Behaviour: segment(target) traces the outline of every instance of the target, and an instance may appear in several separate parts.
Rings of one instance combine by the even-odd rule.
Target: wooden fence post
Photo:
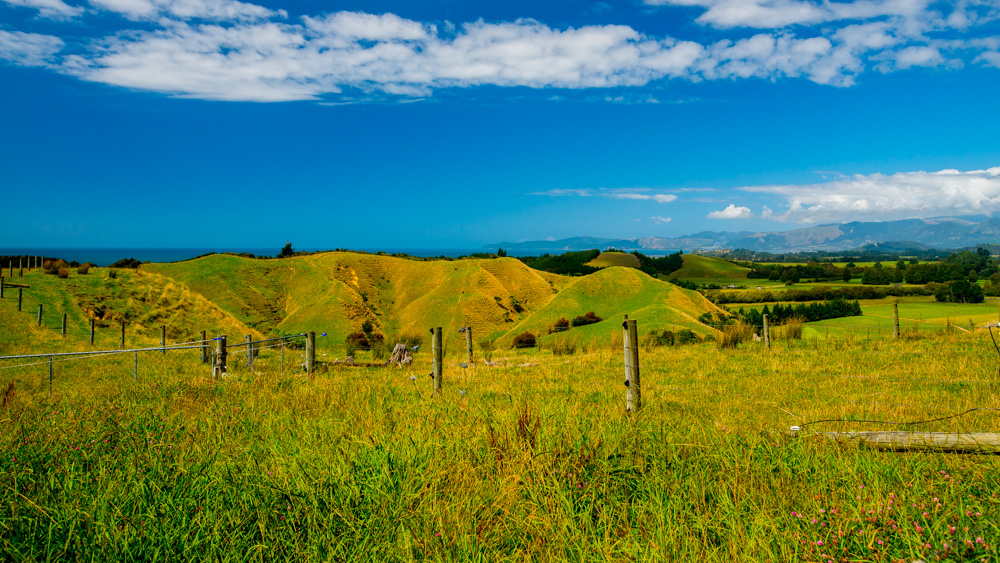
[[[4,298],[4,278],[1,274],[0,277],[0,298]]]
[[[472,340],[472,328],[469,326],[464,326],[457,331],[460,333],[465,333],[466,337],[467,351],[467,361],[469,366],[473,365],[474,361],[473,345]]]
[[[43,305],[39,303],[38,309],[37,322],[37,326],[41,327],[42,325],[43,311]]]
[[[23,288],[18,288],[18,304],[17,311],[20,312],[22,311],[23,291]]]
[[[121,321],[121,349],[125,349],[125,321]]]
[[[246,345],[247,363],[248,367],[252,372],[253,364],[253,352],[252,335],[246,335],[245,339],[246,341]]]
[[[227,359],[226,336],[222,335],[216,339],[216,347],[215,360],[213,366],[213,377],[220,378],[226,374],[226,361]]]
[[[206,331],[201,331],[201,342],[202,346],[201,351],[201,363],[207,363],[209,354],[208,353],[206,334]]]
[[[166,329],[165,325],[161,325],[161,330],[160,341],[162,352],[164,355],[166,352],[165,348],[166,342]]]
[[[642,405],[641,398],[641,384],[639,366],[639,346],[636,320],[630,320],[626,319],[624,325],[626,365],[627,379],[627,412],[631,413],[639,411]]]
[[[628,331],[628,316],[626,313],[623,317],[622,329],[623,327],[623,349],[624,353],[623,358],[623,363],[625,367],[624,374],[626,387],[628,388],[630,384],[630,371],[628,367],[630,359],[630,356],[628,340],[629,336]]]
[[[306,366],[305,366],[307,375],[310,376],[313,374],[315,366],[315,331],[310,331],[306,333]]]
[[[23,258],[19,257],[19,277],[23,277],[24,273],[24,268],[23,264],[22,259]]]
[[[770,350],[771,346],[770,342],[769,325],[768,315],[763,315],[763,336],[765,347],[766,349]]]
[[[95,319],[92,318],[90,321],[90,344],[93,345],[95,341]]]
[[[441,394],[442,390],[443,368],[443,331],[442,327],[437,327],[432,330],[432,352],[433,356],[432,371],[434,394]]]
[[[893,312],[894,334],[894,338],[898,339],[900,336],[899,326],[899,322],[898,303],[893,303]]]
[[[67,321],[67,315],[65,312],[62,316],[61,331],[61,336],[65,337],[66,335]]]

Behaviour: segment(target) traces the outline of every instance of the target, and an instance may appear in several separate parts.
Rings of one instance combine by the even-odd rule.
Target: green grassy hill
[[[233,337],[293,334],[311,330],[329,335],[316,343],[322,349],[341,349],[348,334],[360,330],[366,320],[388,340],[413,335],[427,341],[430,327],[444,327],[446,346],[464,346],[464,337],[456,331],[461,326],[473,326],[475,341],[496,340],[499,346],[509,345],[514,335],[529,330],[541,336],[562,316],[570,320],[591,310],[607,320],[552,337],[564,339],[608,339],[625,313],[640,321],[641,330],[689,328],[704,335],[711,330],[694,320],[701,313],[717,309],[700,295],[652,278],[633,268],[611,266],[586,277],[566,277],[533,270],[514,258],[425,261],[355,253],[332,252],[277,260],[258,260],[226,255],[212,255],[180,263],[143,265],[139,270],[117,270],[113,279],[108,268],[94,268],[89,275],[72,275],[67,280],[35,272],[18,280],[28,284],[22,317],[32,318],[39,302],[45,306],[44,333],[57,338],[62,313],[68,314],[69,334],[65,345],[89,339],[89,319],[98,319],[98,347],[117,348],[119,321],[126,321],[129,343],[156,345],[161,326],[167,326],[169,342],[191,341],[203,329],[211,335],[226,334]],[[16,308],[16,292],[8,294],[6,308]]]
[[[427,335],[431,326],[445,327],[446,341],[459,342],[458,327],[468,325],[475,327],[477,338],[502,335],[512,326],[546,303],[571,279],[533,270],[513,258],[442,261],[418,261],[385,256],[339,252],[332,252],[280,260],[259,260],[213,255],[182,263],[147,265],[142,269],[168,276],[203,294],[238,319],[262,331],[291,333],[309,330],[329,332],[331,345],[338,346],[346,335],[359,330],[366,320],[372,323],[376,331],[390,338],[400,335]]]
[[[6,282],[26,285],[21,314],[16,314],[17,290],[8,286],[1,306],[7,315],[30,320],[37,332],[32,339],[35,345],[54,340],[63,350],[84,341],[89,345],[90,321],[95,320],[96,329],[95,348],[114,348],[120,346],[120,322],[126,322],[126,345],[153,345],[158,344],[161,326],[166,326],[168,342],[193,341],[203,329],[210,334],[261,335],[199,293],[162,275],[145,271],[115,270],[116,277],[112,278],[110,268],[91,268],[87,275],[79,275],[73,267],[69,278],[63,279],[34,270]],[[63,313],[67,315],[67,338],[61,338],[60,334]],[[42,327],[37,327],[37,314],[39,303],[43,306]],[[0,339],[0,348],[6,348],[18,339]]]
[[[585,265],[601,268],[619,266],[637,268],[641,265],[638,257],[632,254],[619,252],[603,252]]]
[[[640,334],[645,334],[652,330],[688,328],[701,335],[709,335],[713,330],[695,320],[701,313],[719,310],[700,294],[653,278],[642,272],[631,268],[611,267],[585,277],[577,278],[543,307],[516,325],[497,342],[501,345],[508,345],[515,335],[527,331],[552,341],[571,340],[582,342],[609,338],[614,331],[620,331],[624,314],[638,321]],[[599,323],[573,328],[566,332],[547,334],[559,318],[570,320],[591,311],[605,320]]]
[[[680,279],[697,282],[732,283],[746,282],[749,269],[726,261],[693,254],[683,254],[683,267],[669,275]]]

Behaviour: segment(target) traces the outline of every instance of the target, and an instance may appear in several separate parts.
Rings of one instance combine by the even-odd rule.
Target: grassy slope
[[[457,328],[464,325],[475,326],[476,337],[503,334],[509,327],[549,301],[569,279],[529,269],[516,259],[441,261],[424,262],[384,256],[333,252],[280,260],[252,260],[228,256],[210,256],[183,263],[150,265],[144,268],[179,280],[213,300],[236,317],[265,331],[275,329],[288,333],[310,330],[330,333],[331,338],[319,345],[338,345],[346,335],[359,329],[366,319],[372,323],[384,335],[408,334],[425,335],[430,327],[443,326],[447,341],[459,342]],[[524,309],[522,313],[515,312],[514,300]]]
[[[88,275],[77,275],[72,268],[70,278],[63,279],[33,271],[10,282],[29,285],[23,292],[24,298],[21,316],[36,320],[39,303],[43,305],[43,327],[51,337],[59,338],[62,314],[67,314],[67,342],[59,341],[63,347],[75,345],[74,340],[86,340],[89,346],[90,318],[96,319],[95,348],[117,347],[120,343],[120,321],[127,322],[126,339],[128,345],[151,345],[159,342],[160,326],[167,326],[167,342],[192,341],[201,329],[211,334],[251,334],[252,330],[198,293],[181,284],[157,274],[117,269],[117,279],[110,279],[108,268],[92,268]],[[3,306],[16,315],[17,289],[7,288]],[[6,346],[6,339],[0,346]]]
[[[698,255],[686,254],[683,257],[683,268],[672,273],[670,277],[693,281],[700,281],[719,282],[730,281],[746,283],[748,269],[729,262]]]
[[[689,328],[700,334],[708,334],[711,329],[697,322],[696,316],[717,308],[698,293],[682,289],[672,284],[654,279],[642,272],[631,268],[611,267],[591,275],[578,278],[532,316],[520,322],[498,341],[500,345],[508,344],[515,335],[528,331],[547,339],[569,339],[587,341],[609,337],[615,330],[619,330],[624,313],[638,321],[640,333],[663,328]],[[604,319],[601,323],[574,328],[561,334],[546,335],[549,330],[559,318],[572,319],[591,310]]]
[[[654,328],[686,327],[704,333],[708,330],[693,319],[714,307],[698,295],[656,280],[632,268],[610,267],[588,277],[570,278],[534,271],[515,259],[437,261],[424,262],[384,256],[334,252],[281,260],[252,260],[229,256],[210,256],[183,263],[142,266],[146,270],[168,276],[201,293],[237,318],[263,331],[274,329],[289,333],[311,330],[330,333],[330,338],[319,342],[320,347],[338,347],[349,333],[360,329],[362,323],[369,319],[378,331],[390,337],[401,334],[426,335],[432,326],[444,327],[446,345],[461,345],[460,326],[473,326],[475,339],[500,338],[501,345],[525,329],[542,334],[560,317],[571,318],[593,310],[608,321],[573,331],[572,338],[606,338],[623,314],[640,315],[644,332]],[[516,312],[515,302],[524,310]]]
[[[638,268],[640,264],[638,257],[632,254],[617,252],[603,252],[585,265],[601,268],[617,266]]]

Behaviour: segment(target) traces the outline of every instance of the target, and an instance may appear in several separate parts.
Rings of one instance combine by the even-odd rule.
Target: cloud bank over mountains
[[[874,220],[878,221],[933,217],[947,215],[973,215],[1000,212],[1000,166],[984,170],[960,171],[951,169],[934,172],[903,172],[889,175],[883,174],[855,175],[817,184],[740,187],[740,191],[772,195],[784,211],[777,212],[764,205],[760,216],[772,220],[802,224],[837,223],[855,220]],[[726,209],[709,213],[708,218],[719,219],[747,219],[753,217],[751,209],[730,204]]]
[[[91,0],[86,4],[72,4],[59,0],[0,0],[11,8],[35,10],[38,17],[58,21],[65,34],[55,35],[0,29],[0,59],[12,65],[43,67],[88,81],[182,97],[210,100],[268,102],[335,99],[348,90],[376,96],[426,97],[437,90],[483,86],[574,89],[640,87],[662,80],[804,79],[836,87],[851,87],[865,71],[885,73],[923,67],[957,69],[967,65],[1000,66],[1000,40],[987,31],[1000,14],[1000,0],[966,0],[949,4],[915,0],[863,0],[855,2],[817,2],[806,0],[646,0],[652,10],[674,10],[719,35],[731,30],[733,37],[715,40],[651,35],[629,26],[612,24],[559,28],[535,20],[451,22],[420,22],[389,14],[339,12],[292,18],[284,11],[233,0]],[[105,36],[86,37],[85,19],[118,15],[118,31]]]

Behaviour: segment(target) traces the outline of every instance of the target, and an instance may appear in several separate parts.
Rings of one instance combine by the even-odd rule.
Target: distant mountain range
[[[681,250],[686,252],[731,249],[744,249],[774,253],[795,252],[852,250],[871,245],[885,245],[893,248],[922,249],[932,248],[943,249],[959,248],[1000,242],[1000,217],[967,216],[875,222],[854,222],[802,228],[781,232],[725,232],[705,231],[677,238],[649,237],[618,239],[581,236],[557,240],[494,243],[483,248],[495,250],[499,247],[518,254],[531,253],[558,253],[575,250],[614,248],[626,251],[638,250],[659,253]]]

